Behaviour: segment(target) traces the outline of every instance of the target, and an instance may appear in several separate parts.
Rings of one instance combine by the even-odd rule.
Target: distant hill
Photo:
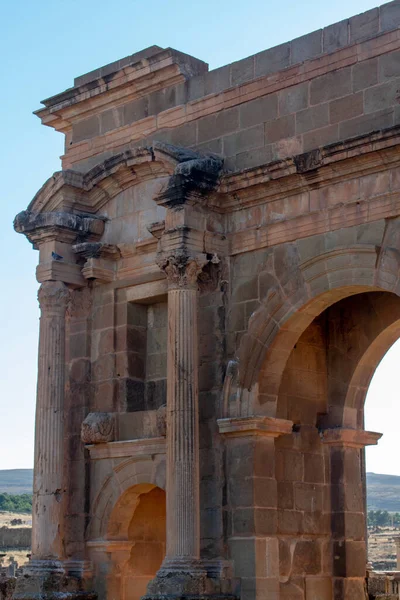
[[[400,512],[400,476],[387,475],[371,473],[367,473],[367,501],[369,510],[387,510],[391,512]],[[33,477],[33,469],[16,469],[12,470],[0,470],[0,493],[5,492],[12,494],[32,493]]]
[[[32,493],[33,483],[33,469],[13,469],[11,470],[0,470],[0,493],[6,492],[10,494],[15,494]]]
[[[383,474],[367,473],[367,504],[369,510],[386,510],[390,512],[400,512],[400,476],[387,475]]]

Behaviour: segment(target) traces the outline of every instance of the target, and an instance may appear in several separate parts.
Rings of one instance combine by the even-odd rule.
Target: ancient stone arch
[[[243,386],[250,388],[257,380],[261,364],[265,360],[266,352],[281,352],[284,357],[284,348],[291,344],[286,343],[290,336],[295,343],[296,338],[318,314],[330,305],[349,295],[371,290],[380,290],[391,291],[396,290],[398,278],[398,264],[390,265],[392,272],[378,260],[376,246],[361,244],[353,247],[344,247],[313,256],[310,260],[286,269],[279,279],[267,271],[268,283],[268,291],[265,297],[260,298],[261,306],[250,316],[247,333],[243,338],[238,353],[241,374],[240,381]],[[275,340],[279,333],[281,344]],[[260,279],[265,275],[261,270]],[[274,359],[268,362],[275,363]]]
[[[120,534],[125,539],[130,520],[136,506],[139,495],[146,492],[155,487],[165,490],[165,462],[154,462],[150,457],[142,459],[134,458],[128,458],[114,468],[100,487],[96,497],[93,502],[93,510],[86,535],[88,540],[109,539],[119,539]],[[121,526],[126,534],[118,531]]]
[[[189,597],[304,600],[365,600],[366,579],[364,446],[377,443],[380,433],[364,431],[363,404],[367,387],[380,358],[399,334],[400,179],[398,87],[400,13],[397,1],[210,73],[204,62],[174,50],[155,46],[76,79],[73,88],[45,101],[37,116],[66,136],[62,170],[52,176],[13,223],[17,232],[24,233],[39,253],[37,272],[41,316],[39,350],[32,559],[16,593],[27,600],[37,593],[85,594],[95,588],[100,600],[127,600],[129,595],[122,582],[129,562],[132,575],[142,556],[128,558],[133,546],[147,540],[130,539],[141,509],[145,526],[152,523],[144,501],[166,489],[166,538],[160,570],[139,574],[154,578],[139,590],[150,600]],[[64,576],[73,575],[75,588],[68,587]]]
[[[116,594],[125,600],[139,598],[144,594],[146,586],[161,565],[165,550],[166,529],[165,524],[165,469],[163,462],[157,463],[149,457],[145,459],[136,459],[128,458],[116,466],[100,487],[96,498],[93,503],[93,514],[87,531],[88,545],[94,570],[96,574],[96,591],[110,595]]]

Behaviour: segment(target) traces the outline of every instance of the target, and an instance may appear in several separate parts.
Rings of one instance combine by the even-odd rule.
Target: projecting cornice
[[[362,135],[322,147],[290,158],[274,161],[262,166],[244,170],[239,173],[226,173],[221,177],[218,192],[210,203],[212,208],[226,212],[238,210],[246,206],[251,206],[288,197],[304,191],[326,186],[351,177],[378,171],[400,161],[399,149],[400,145],[400,124],[396,126]]]
[[[117,106],[150,93],[185,81],[189,78],[207,72],[209,67],[205,62],[171,48],[164,49],[154,46],[145,51],[127,58],[127,64],[114,63],[76,79],[74,87],[43,101],[44,107],[35,112],[43,124],[54,128],[58,131],[66,132],[71,129],[73,123],[84,119],[96,109],[105,110],[109,108],[115,109]]]
[[[102,235],[104,231],[104,220],[96,217],[81,216],[74,214],[63,212],[50,212],[36,213],[29,211],[23,211],[14,218],[14,228],[17,233],[23,233],[35,246],[39,240],[51,237],[60,240],[70,242],[77,239],[92,241],[97,241]]]

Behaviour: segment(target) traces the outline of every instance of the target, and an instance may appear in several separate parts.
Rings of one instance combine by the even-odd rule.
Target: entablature
[[[38,193],[25,211],[16,216],[15,229],[24,233],[36,248],[45,240],[74,245],[74,258],[69,258],[68,277],[76,283],[92,278],[100,283],[131,279],[152,269],[157,272],[156,257],[184,249],[194,255],[229,256],[321,233],[327,228],[338,228],[400,214],[400,190],[387,185],[379,194],[375,190],[369,191],[366,177],[400,167],[400,125],[314,150],[310,152],[236,174],[223,173],[221,159],[167,144],[157,143],[150,147],[125,152],[105,161],[85,174],[68,171],[55,174]],[[111,199],[129,187],[151,180],[157,180],[157,185],[152,191],[154,203],[166,209],[165,220],[147,224],[147,230],[152,237],[139,238],[129,243],[102,239],[106,218],[95,215]],[[321,204],[326,188],[336,191],[335,187],[358,179],[365,188],[362,194],[349,193],[347,198],[335,197],[334,203]],[[42,277],[59,279],[65,266],[49,259],[48,250],[38,270]],[[53,247],[52,252],[64,255],[65,248]],[[339,216],[336,209],[338,201],[341,207]],[[260,206],[263,212],[256,213]]]

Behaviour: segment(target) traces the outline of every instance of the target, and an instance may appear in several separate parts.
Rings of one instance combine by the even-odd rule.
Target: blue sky
[[[59,156],[63,153],[63,135],[41,125],[32,112],[40,107],[40,101],[71,86],[74,77],[154,44],[164,47],[170,46],[208,62],[211,68],[216,68],[374,7],[375,1],[351,0],[322,3],[316,0],[286,0],[285,4],[266,0],[204,0],[200,1],[156,0],[150,2],[118,0],[113,3],[103,0],[17,0],[2,3],[1,9],[0,68],[2,120],[0,154],[2,183],[0,195],[2,223],[1,247],[3,292],[0,296],[2,342],[0,346],[0,469],[30,467],[33,459],[33,430],[36,378],[38,315],[36,296],[37,284],[34,275],[37,257],[25,238],[14,233],[12,223],[15,214],[26,207],[35,193],[52,173],[60,168]],[[394,374],[400,359],[400,344],[385,359],[389,375],[381,379],[379,389],[369,395],[367,416],[373,429],[377,429],[380,415],[388,415],[397,425],[400,415],[400,404],[394,394]],[[400,466],[396,460],[395,433],[390,438],[389,425],[384,422],[387,438],[382,450],[371,450],[368,469],[400,475]]]

